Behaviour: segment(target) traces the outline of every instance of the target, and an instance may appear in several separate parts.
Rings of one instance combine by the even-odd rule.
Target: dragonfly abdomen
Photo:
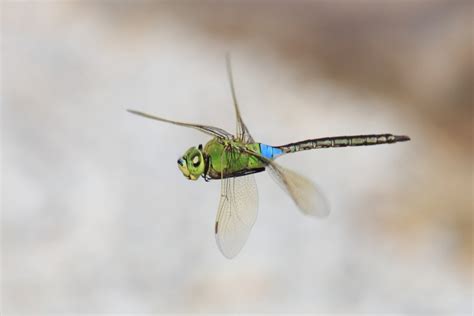
[[[281,148],[277,147],[275,147],[261,143],[259,144],[261,155],[264,157],[270,160],[271,160],[285,153],[283,151]]]
[[[389,134],[373,134],[369,135],[343,136],[312,139],[302,141],[275,147],[281,149],[285,153],[291,153],[305,150],[325,148],[343,147],[352,146],[362,146],[397,143],[410,140],[409,136],[400,136]]]

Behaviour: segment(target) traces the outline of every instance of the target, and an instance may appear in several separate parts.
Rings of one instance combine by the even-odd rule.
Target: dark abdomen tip
[[[409,140],[411,140],[409,136],[402,135],[400,136],[396,136],[395,134],[394,138],[395,136],[395,142],[411,141]]]

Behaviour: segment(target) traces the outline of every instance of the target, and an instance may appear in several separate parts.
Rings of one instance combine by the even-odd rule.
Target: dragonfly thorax
[[[189,148],[181,158],[177,160],[178,167],[185,177],[191,180],[197,180],[205,171],[205,161],[204,156],[202,150],[202,145],[199,145],[198,148],[194,147]]]

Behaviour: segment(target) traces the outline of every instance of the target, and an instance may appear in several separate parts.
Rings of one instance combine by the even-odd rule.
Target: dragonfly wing
[[[268,170],[270,174],[274,179],[291,197],[300,210],[306,215],[321,217],[325,217],[329,215],[330,209],[328,201],[314,183],[307,178],[293,171],[283,168],[271,160],[268,165]]]
[[[216,240],[218,247],[225,257],[230,259],[236,256],[243,247],[256,220],[258,208],[258,192],[256,183],[253,175],[222,179],[221,184],[221,196],[215,226],[215,230]]]
[[[176,125],[182,126],[195,129],[214,137],[230,139],[234,137],[232,134],[222,129],[216,127],[204,125],[186,123],[174,121],[162,118],[152,115],[139,111],[135,110],[127,109],[128,112],[147,118]]]
[[[244,122],[241,116],[236,96],[233,79],[230,55],[226,53],[226,60],[227,72],[231,90],[236,116],[237,126],[236,131],[236,135],[238,139],[246,143],[253,143],[255,142]]]
[[[325,217],[329,215],[330,211],[329,203],[325,197],[313,182],[305,177],[293,171],[283,168],[272,160],[266,158],[259,154],[247,149],[242,149],[247,153],[262,161],[266,166],[270,174],[283,190],[289,194],[295,203],[304,214],[307,215],[319,217]]]

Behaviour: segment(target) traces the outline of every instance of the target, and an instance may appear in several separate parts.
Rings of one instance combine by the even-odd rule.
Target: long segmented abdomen
[[[374,134],[370,135],[344,136],[311,139],[274,147],[281,149],[285,153],[291,153],[305,150],[325,148],[356,146],[362,146],[397,143],[410,140],[409,136],[400,136],[389,134]]]

